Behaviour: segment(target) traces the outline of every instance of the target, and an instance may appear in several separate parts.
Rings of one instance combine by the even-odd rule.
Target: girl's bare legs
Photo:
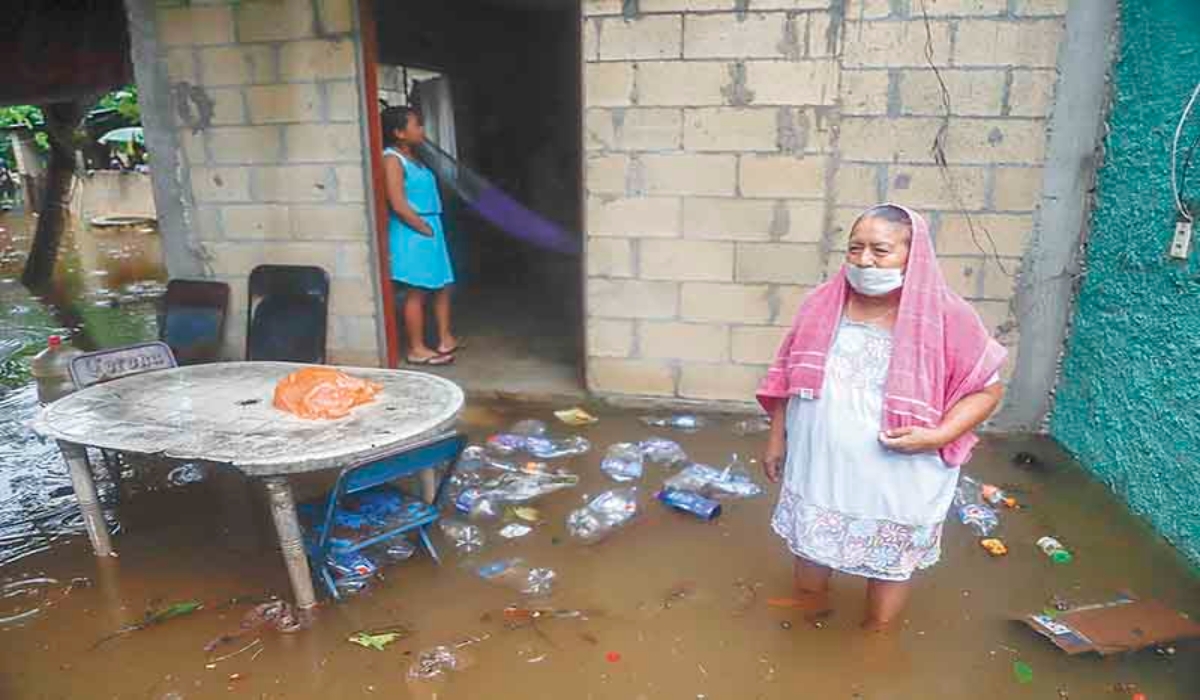
[[[794,557],[794,582],[795,594],[805,615],[810,618],[826,616],[830,611],[829,598],[829,584],[832,571],[827,567],[816,564],[801,557]]]
[[[863,628],[869,631],[885,631],[899,616],[903,610],[910,595],[911,585],[909,581],[888,581],[876,579],[869,579],[867,589],[867,615],[862,624]]]
[[[454,351],[458,346],[458,340],[451,332],[451,302],[453,286],[446,286],[434,292],[433,304],[439,342],[437,350],[440,354]]]
[[[406,333],[408,340],[408,352],[407,357],[411,360],[426,360],[438,354],[426,345],[424,338],[424,303],[427,293],[410,287],[406,291],[403,306],[403,314]]]

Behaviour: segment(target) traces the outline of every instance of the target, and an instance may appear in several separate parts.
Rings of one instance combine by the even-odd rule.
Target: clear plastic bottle
[[[1073,558],[1072,553],[1060,542],[1056,538],[1049,536],[1044,536],[1035,542],[1039,549],[1054,562],[1060,564],[1070,563]]]
[[[48,338],[47,347],[31,360],[30,371],[36,382],[39,403],[48,404],[75,391],[75,386],[70,376],[69,369],[71,360],[84,353],[64,343],[61,336],[53,335]]]

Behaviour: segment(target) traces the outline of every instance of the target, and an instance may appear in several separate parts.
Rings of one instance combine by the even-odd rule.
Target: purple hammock
[[[483,218],[516,238],[541,248],[565,254],[577,254],[581,251],[578,238],[570,236],[560,227],[520,203],[499,188],[457,161],[432,143],[427,142],[418,147],[418,154],[426,165],[430,167],[441,181],[449,187]]]

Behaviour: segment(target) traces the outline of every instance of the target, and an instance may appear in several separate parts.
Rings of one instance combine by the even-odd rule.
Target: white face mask
[[[898,268],[878,268],[874,267],[866,268],[847,263],[846,267],[847,281],[855,291],[866,296],[882,296],[900,289],[903,284],[903,270]]]

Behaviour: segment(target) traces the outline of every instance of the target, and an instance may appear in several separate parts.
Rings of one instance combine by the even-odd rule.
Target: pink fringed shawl
[[[883,426],[886,430],[911,426],[937,427],[950,408],[964,397],[980,391],[1003,364],[1007,351],[991,337],[979,316],[969,304],[949,289],[938,267],[925,218],[902,206],[912,219],[913,231],[899,309],[892,336],[893,349],[885,388]],[[774,362],[757,393],[758,400],[769,412],[777,402],[793,396],[819,400],[824,378],[826,354],[833,342],[849,293],[844,269],[811,293],[801,305],[789,334],[785,338]],[[951,467],[966,463],[979,438],[969,432],[941,450],[942,459]]]

